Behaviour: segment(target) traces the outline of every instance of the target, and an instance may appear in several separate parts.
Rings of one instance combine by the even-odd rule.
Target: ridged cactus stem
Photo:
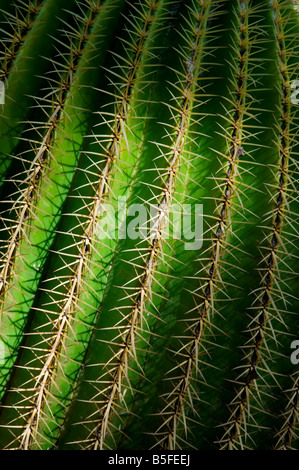
[[[0,448],[21,450],[72,449],[95,450],[120,449],[187,450],[298,449],[298,335],[298,244],[299,232],[298,189],[298,119],[299,47],[297,2],[289,0],[101,0],[16,0],[13,4],[0,0],[0,19],[3,36],[0,42],[0,221]]]
[[[268,237],[269,245],[266,250],[262,265],[258,268],[262,278],[260,287],[256,290],[251,309],[257,314],[248,327],[251,334],[251,341],[246,346],[246,358],[248,362],[238,380],[242,384],[231,404],[231,412],[224,436],[220,442],[222,449],[232,449],[239,445],[243,448],[246,437],[246,423],[251,391],[253,387],[257,387],[256,380],[259,374],[258,369],[266,367],[263,360],[263,354],[265,346],[265,338],[273,329],[271,325],[272,311],[278,312],[275,306],[275,296],[273,292],[277,285],[277,278],[279,278],[279,261],[282,236],[282,230],[289,192],[288,181],[292,178],[288,171],[288,164],[291,148],[290,129],[291,107],[291,88],[289,75],[287,67],[287,56],[284,41],[283,20],[280,10],[280,4],[276,1],[272,2],[275,33],[277,44],[278,59],[281,87],[280,121],[279,128],[279,141],[278,145],[279,161],[276,176],[278,184],[275,189],[275,193],[271,195],[271,200],[276,202],[271,212],[272,224],[270,228]],[[271,218],[266,213],[265,220]]]
[[[34,394],[35,398],[32,407],[32,411],[28,413],[27,422],[20,441],[20,448],[25,450],[29,448],[31,441],[35,436],[39,425],[43,403],[47,395],[47,391],[51,382],[54,370],[57,366],[56,364],[67,328],[69,324],[74,301],[77,297],[86,255],[93,232],[95,218],[99,205],[102,201],[103,188],[106,179],[104,175],[99,193],[96,199],[95,207],[82,242],[82,248],[81,255],[67,294],[63,308],[53,326],[53,338],[51,347],[45,357],[45,361],[42,369],[36,379],[34,387]],[[27,206],[31,200],[35,187],[39,180],[46,158],[45,154],[51,146],[51,142],[56,125],[56,123],[59,119],[72,82],[73,75],[76,71],[85,44],[89,36],[95,21],[96,15],[100,12],[101,3],[99,0],[97,3],[91,2],[91,8],[83,24],[83,29],[80,34],[79,43],[75,50],[71,51],[72,57],[68,68],[57,97],[58,104],[50,118],[49,127],[41,147],[37,155],[37,162],[31,182],[27,192]],[[29,209],[25,205],[21,215]]]
[[[193,321],[186,333],[190,339],[178,352],[183,359],[174,373],[180,379],[175,381],[174,388],[165,399],[166,405],[163,412],[165,416],[163,425],[157,430],[158,442],[163,447],[170,450],[175,449],[178,423],[182,420],[187,435],[186,406],[186,398],[192,379],[194,368],[198,368],[200,344],[205,326],[211,322],[210,317],[213,313],[213,308],[215,292],[219,279],[220,260],[222,252],[226,244],[227,233],[230,231],[231,209],[236,190],[235,182],[238,174],[237,169],[239,158],[244,154],[242,136],[243,119],[245,114],[246,78],[249,54],[248,21],[249,10],[247,1],[241,3],[236,13],[238,20],[238,28],[236,32],[238,48],[238,57],[237,72],[234,78],[235,96],[232,105],[232,128],[229,140],[226,174],[222,184],[223,190],[218,207],[211,248],[211,258],[205,276],[207,280],[196,295],[199,300],[195,308],[199,318]],[[192,407],[192,398],[190,402]]]
[[[165,222],[169,216],[177,171],[180,166],[180,159],[185,142],[190,118],[191,105],[194,93],[194,85],[200,71],[201,57],[205,39],[205,31],[211,8],[211,1],[203,1],[197,16],[194,31],[194,39],[187,62],[185,73],[186,77],[183,94],[179,101],[181,103],[176,125],[176,133],[173,140],[173,145],[169,152],[169,167],[164,170],[166,174],[157,210],[157,216],[153,221],[150,244],[148,248],[144,266],[140,275],[140,286],[134,294],[134,304],[128,319],[128,327],[124,334],[124,341],[119,358],[119,363],[115,371],[111,385],[111,391],[108,386],[108,400],[106,406],[102,412],[101,423],[97,429],[97,436],[100,436],[100,442],[96,442],[95,449],[102,448],[110,413],[113,408],[113,401],[121,394],[123,375],[127,375],[128,365],[131,355],[138,362],[137,352],[135,346],[135,337],[137,328],[143,330],[143,320],[145,305],[151,294],[153,288],[155,267],[159,256],[162,252],[163,234]]]
[[[119,155],[120,151],[119,147],[121,138],[127,140],[126,136],[125,123],[127,119],[128,109],[130,105],[132,89],[137,76],[149,31],[159,4],[158,0],[153,0],[148,3],[148,10],[144,13],[143,24],[138,35],[135,48],[135,53],[129,68],[129,73],[126,82],[124,91],[121,97],[119,108],[116,113],[115,121],[112,138],[108,148],[105,166],[101,175],[99,190],[95,199],[95,204],[89,224],[85,245],[87,245],[93,236],[97,218],[98,211],[104,201],[104,197],[109,190],[108,179],[114,159]],[[127,373],[128,361],[130,355],[135,353],[134,348],[134,340],[135,330],[140,320],[140,313],[138,308],[135,308],[130,319],[128,330],[124,332],[124,345],[119,356],[119,363],[113,375],[113,379],[112,383],[107,385],[108,400],[103,406],[101,412],[101,416],[95,430],[93,439],[90,445],[94,450],[103,449],[103,443],[109,423],[110,415],[113,411],[114,403],[118,398],[121,393],[121,386],[123,375]],[[86,251],[85,247],[84,256]]]
[[[28,240],[28,229],[32,229],[30,225],[30,219],[36,219],[36,201],[41,190],[47,192],[47,184],[42,180],[47,179],[51,165],[51,160],[55,159],[53,152],[57,138],[57,130],[60,126],[60,122],[68,118],[68,111],[65,109],[69,92],[73,84],[83,51],[95,21],[96,16],[100,10],[100,3],[96,4],[91,2],[90,9],[82,20],[81,30],[77,33],[78,39],[78,44],[71,44],[69,55],[69,62],[62,74],[63,76],[59,86],[46,99],[50,108],[49,118],[47,122],[43,124],[44,132],[40,142],[34,142],[35,147],[33,160],[26,176],[26,183],[14,205],[14,209],[18,212],[18,219],[13,221],[10,231],[10,236],[6,244],[6,251],[3,255],[2,260],[0,290],[0,295],[3,297],[7,288],[10,284],[9,280],[13,266],[22,251],[19,247],[21,240],[24,247],[24,238]],[[4,298],[1,316],[1,320],[4,325],[10,322],[5,318],[10,316],[10,311],[7,307],[7,302]],[[28,241],[29,248],[32,241]]]

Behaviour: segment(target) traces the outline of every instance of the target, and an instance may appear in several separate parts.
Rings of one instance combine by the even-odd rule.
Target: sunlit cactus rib
[[[112,339],[110,344],[116,346],[116,352],[112,353],[105,366],[106,371],[95,380],[94,385],[97,398],[90,400],[96,404],[103,403],[91,418],[86,421],[92,423],[92,428],[86,440],[86,447],[95,449],[104,447],[106,434],[109,433],[111,415],[117,413],[117,401],[122,398],[123,379],[128,377],[129,361],[136,356],[135,342],[138,335],[138,330],[143,321],[143,305],[145,294],[144,286],[142,286],[136,295],[136,307],[131,307],[131,314],[122,314],[123,319],[117,323],[116,336]],[[126,153],[130,134],[134,135],[134,121],[141,119],[133,113],[134,105],[142,104],[143,89],[148,79],[147,67],[152,67],[150,49],[158,41],[154,38],[160,34],[166,10],[164,2],[149,1],[140,7],[140,14],[136,8],[136,17],[132,21],[133,31],[130,35],[132,43],[132,56],[128,65],[128,73],[123,76],[125,90],[122,94],[122,100],[120,104],[121,112],[117,109],[115,125],[117,129],[113,132],[123,141],[119,143],[110,142],[114,146],[122,144],[123,148],[120,157],[122,161],[124,149]],[[145,273],[141,276],[143,284],[150,284],[154,261],[154,249],[148,256],[148,267]],[[133,181],[137,178],[140,171],[140,157],[131,163],[136,167],[132,174]],[[144,137],[140,137],[137,149],[142,156],[144,141]],[[98,376],[97,370],[101,371],[102,365],[98,364],[95,369]],[[119,115],[124,121],[121,127],[119,124]],[[84,439],[81,443],[84,447]],[[126,70],[125,64],[122,69]],[[128,109],[125,113],[123,108]],[[101,337],[101,341],[106,341]],[[139,20],[137,11],[140,16]],[[146,125],[150,126],[150,122]]]
[[[99,183],[90,206],[87,221],[84,225],[84,231],[78,244],[79,250],[78,261],[74,264],[72,277],[59,316],[55,322],[54,327],[57,323],[57,330],[55,334],[55,339],[41,374],[45,375],[45,371],[49,369],[49,361],[53,361],[63,347],[64,337],[72,336],[71,316],[77,308],[77,304],[84,281],[84,270],[92,271],[94,262],[92,254],[89,267],[87,254],[92,250],[101,252],[101,245],[96,243],[96,234],[99,215],[104,203],[109,199],[109,194],[114,188],[112,175],[115,164],[121,170],[121,161],[124,153],[129,152],[128,146],[130,141],[132,151],[134,137],[129,126],[138,117],[131,114],[130,107],[133,100],[138,103],[133,94],[133,85],[135,85],[134,94],[136,90],[140,76],[140,68],[142,64],[143,55],[146,50],[146,42],[158,5],[158,1],[153,1],[141,9],[141,17],[144,22],[138,31],[136,43],[132,47],[134,54],[131,61],[128,65],[128,75],[124,77],[124,90],[120,89],[120,94],[117,98],[115,105],[115,115],[113,121],[108,123],[112,133],[103,157],[104,161],[99,176]],[[101,136],[96,136],[95,143],[101,147],[106,146],[101,141]],[[96,440],[94,446],[96,450],[98,443],[102,448],[102,443]],[[110,406],[108,405],[108,415],[107,422],[109,418]],[[55,388],[58,380],[55,376]],[[128,158],[125,165],[129,164]],[[80,323],[80,318],[75,319]],[[145,77],[143,75],[143,87]],[[70,354],[69,360],[73,359]]]
[[[36,126],[38,130],[38,138],[41,133],[41,143],[35,140],[32,143],[34,147],[34,156],[26,173],[23,169],[24,182],[20,174],[12,177],[21,187],[12,195],[11,200],[12,207],[7,211],[2,211],[2,217],[3,224],[2,233],[8,232],[8,237],[2,241],[1,254],[1,280],[0,284],[1,306],[1,330],[2,340],[5,336],[5,326],[11,330],[13,326],[8,326],[10,322],[9,303],[9,298],[15,306],[16,297],[9,292],[13,289],[10,277],[14,265],[18,263],[18,248],[26,231],[28,232],[28,219],[31,217],[35,207],[36,194],[44,174],[47,170],[46,165],[53,144],[56,127],[59,116],[57,116],[57,109],[54,111],[51,109],[48,121],[39,123],[40,127],[45,128],[45,132],[42,134],[37,126],[37,123],[30,123],[28,127]],[[26,162],[26,157],[22,153],[16,156],[20,160]],[[63,81],[60,88],[59,85],[56,99],[56,103],[63,85]],[[48,105],[46,98],[42,103],[45,111]],[[1,376],[1,381],[5,380],[4,365]],[[11,351],[7,351],[9,363],[11,359]],[[18,337],[17,333],[12,341],[14,342]],[[38,261],[42,253],[39,252],[37,257]],[[22,326],[18,325],[20,333],[22,330]],[[24,237],[28,239],[28,234]],[[16,343],[20,345],[20,340]],[[17,219],[13,218],[17,215]],[[24,188],[21,185],[23,182]],[[7,345],[8,348],[12,345]]]
[[[17,2],[15,8],[5,6],[2,11],[4,17],[3,32],[0,47],[0,80],[4,82],[5,92],[5,113],[2,105],[0,109],[0,120],[2,139],[1,147],[0,176],[0,189],[5,177],[11,178],[11,174],[7,171],[11,163],[12,155],[16,150],[17,143],[16,132],[20,135],[24,128],[25,121],[29,118],[28,110],[35,104],[33,97],[39,97],[44,75],[48,70],[48,59],[55,51],[53,41],[40,41],[40,37],[45,37],[53,32],[53,28],[57,28],[59,21],[66,19],[69,14],[54,0],[43,0],[45,1]],[[64,8],[70,6],[72,0],[66,0]],[[57,31],[57,40],[60,40],[61,33]],[[33,76],[31,70],[35,70],[39,73]],[[47,20],[52,17],[51,24]]]
[[[50,151],[54,143],[54,136],[58,122],[59,122],[72,81],[72,75],[75,73],[78,66],[78,60],[82,52],[82,46],[86,40],[86,35],[91,27],[93,22],[93,18],[89,17],[82,33],[84,40],[80,38],[80,42],[77,48],[74,52],[76,56],[74,61],[70,56],[71,61],[58,90],[52,98],[54,102],[54,108],[50,114],[48,122],[45,125],[45,133],[35,152],[35,156],[27,175],[26,174],[27,185],[24,191],[22,191],[15,205],[20,205],[19,214],[19,218],[16,222],[10,239],[9,240],[0,277],[0,295],[4,295],[5,287],[8,283],[12,263],[15,255],[15,251],[26,221],[30,213],[39,183],[42,178],[45,167]],[[28,21],[27,29],[25,29],[25,35],[32,23]],[[4,69],[7,75],[9,70],[7,65]],[[21,37],[18,46],[23,43],[23,37]],[[74,53],[71,49],[70,55]]]
[[[296,84],[299,79],[297,2],[289,0],[193,0],[189,2],[170,0],[87,0],[16,1],[15,7],[0,1],[0,18],[6,35],[0,44],[1,80],[5,81],[6,103],[1,106],[0,165],[1,216],[0,331],[0,447],[7,449],[206,449],[298,449],[298,373],[290,358],[290,345],[298,333],[298,159],[298,109]],[[188,240],[186,211],[197,215],[195,204],[203,204],[203,231],[198,235],[194,217],[189,228],[194,238]],[[141,207],[148,220],[136,217],[135,203]],[[177,213],[184,213],[177,236]],[[14,35],[8,23],[15,24]]]
[[[30,123],[36,133],[29,142],[33,158],[25,175],[26,179],[20,182],[20,188],[16,192],[16,198],[4,224],[9,226],[9,237],[3,244],[2,250],[1,283],[1,336],[6,348],[7,360],[1,366],[1,384],[7,381],[14,358],[20,344],[28,313],[34,301],[34,293],[25,287],[30,279],[37,288],[41,276],[46,253],[53,240],[53,230],[61,214],[61,207],[68,191],[68,187],[77,164],[85,133],[88,129],[90,110],[86,111],[82,106],[90,106],[92,94],[83,100],[81,94],[84,87],[97,83],[94,70],[90,68],[90,61],[97,55],[96,46],[100,46],[101,36],[105,31],[105,25],[110,17],[114,2],[102,7],[92,2],[82,14],[82,18],[78,15],[78,30],[68,32],[72,38],[68,49],[61,53],[63,61],[65,53],[70,62],[62,65],[62,71],[56,75],[56,67],[60,63],[54,60],[54,73],[49,80],[49,88],[45,97],[40,99],[47,121]],[[23,304],[23,308],[19,311],[18,303]],[[18,158],[26,160],[21,153]],[[65,164],[65,173],[60,172]],[[98,13],[98,24],[94,23]],[[104,55],[96,60],[103,60]],[[13,220],[15,213],[18,218]]]
[[[163,252],[163,232],[166,220],[169,216],[175,185],[176,175],[179,169],[190,120],[190,112],[195,83],[200,69],[200,59],[205,39],[204,32],[212,2],[206,1],[198,14],[198,24],[195,30],[194,41],[187,62],[186,78],[181,99],[177,100],[181,103],[176,123],[176,132],[173,138],[173,144],[167,153],[169,166],[165,168],[164,184],[159,199],[158,197],[157,216],[152,220],[153,224],[147,253],[144,257],[145,263],[139,275],[140,285],[131,297],[134,302],[129,318],[128,326],[123,335],[124,343],[121,349],[121,355],[113,377],[107,403],[97,430],[97,435],[101,437],[95,444],[95,448],[99,446],[103,449],[103,443],[106,433],[107,423],[115,395],[121,394],[122,376],[128,376],[127,368],[129,368],[130,356],[132,356],[138,364],[138,359],[135,345],[136,341],[135,332],[139,327],[143,328],[145,305],[151,294],[154,284],[154,275],[157,263]]]

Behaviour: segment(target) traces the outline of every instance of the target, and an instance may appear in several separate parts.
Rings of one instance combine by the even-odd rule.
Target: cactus
[[[282,0],[133,0],[37,0],[1,2],[0,79],[5,87],[5,102],[1,105],[0,168],[1,213],[0,316],[0,444],[2,449],[201,449],[298,449],[298,366],[294,349],[298,344],[298,151],[298,105],[296,84],[299,79],[298,2]]]

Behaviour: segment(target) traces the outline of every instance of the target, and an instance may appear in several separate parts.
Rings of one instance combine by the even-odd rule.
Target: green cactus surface
[[[26,450],[70,449],[243,450],[299,450],[299,138],[299,2],[283,0],[0,0],[0,301],[0,448]]]

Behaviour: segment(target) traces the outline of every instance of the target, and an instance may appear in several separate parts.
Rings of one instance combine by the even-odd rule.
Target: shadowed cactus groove
[[[199,449],[298,449],[299,296],[298,262],[299,208],[298,203],[299,29],[298,2],[282,0],[135,0],[88,0],[0,1],[0,78],[5,91],[4,104],[0,104],[0,231],[0,449],[38,450],[55,449]]]

